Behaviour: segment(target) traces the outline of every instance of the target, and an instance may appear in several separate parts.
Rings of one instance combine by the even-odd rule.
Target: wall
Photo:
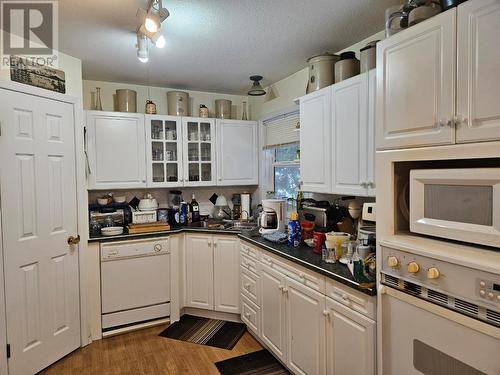
[[[251,97],[249,105],[252,113],[254,119],[262,119],[269,115],[283,110],[293,105],[295,99],[306,94],[306,89],[308,78],[308,67],[305,68],[273,84],[266,88],[267,94],[262,97]],[[381,40],[385,38],[385,32],[381,31],[361,41],[336,53],[338,54],[348,50],[352,50],[356,52],[359,59],[359,50],[366,45],[369,41],[376,40]]]
[[[156,104],[158,114],[167,114],[167,103],[166,92],[179,89],[158,87],[111,82],[99,81],[83,80],[83,101],[84,109],[91,109],[92,97],[92,92],[95,92],[96,87],[101,87],[101,99],[104,111],[113,111],[113,95],[117,89],[131,89],[137,91],[137,111],[144,114],[145,101],[150,98]],[[247,97],[245,96],[222,94],[207,92],[185,90],[181,90],[189,93],[190,101],[190,116],[198,116],[199,106],[204,103],[209,109],[210,117],[215,117],[215,99],[228,99],[232,101],[232,119],[241,119],[242,113],[242,102],[247,101]]]
[[[63,53],[59,52],[59,69],[65,71],[66,85],[66,94],[70,95],[75,97],[82,98],[83,89],[82,88],[82,62],[81,60]],[[2,69],[0,72],[0,80],[5,81],[10,81],[10,71]]]

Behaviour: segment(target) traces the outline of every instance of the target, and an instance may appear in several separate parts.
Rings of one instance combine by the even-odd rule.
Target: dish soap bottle
[[[192,194],[191,208],[192,214],[192,222],[199,222],[200,220],[200,216],[199,205],[195,198],[195,194]]]
[[[301,242],[301,227],[298,219],[299,217],[298,213],[296,212],[292,212],[290,216],[290,220],[288,224],[288,245],[291,247],[296,247],[300,246]]]

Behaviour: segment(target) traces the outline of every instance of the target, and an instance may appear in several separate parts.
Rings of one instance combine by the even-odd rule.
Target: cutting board
[[[166,223],[162,222],[152,222],[154,223],[134,224],[129,224],[128,226],[128,230],[129,234],[151,233],[153,232],[166,231],[170,230],[170,225]]]

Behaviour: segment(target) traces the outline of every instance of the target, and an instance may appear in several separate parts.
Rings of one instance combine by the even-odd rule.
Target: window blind
[[[299,135],[299,131],[296,130],[299,122],[299,111],[293,111],[267,120],[263,122],[265,129],[265,140],[264,149],[274,148],[280,146],[289,144],[298,143],[300,139]]]

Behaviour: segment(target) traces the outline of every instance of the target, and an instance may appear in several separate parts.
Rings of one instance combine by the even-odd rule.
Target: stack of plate
[[[119,235],[123,233],[124,228],[122,227],[105,227],[101,229],[101,232],[103,236],[108,236]]]

